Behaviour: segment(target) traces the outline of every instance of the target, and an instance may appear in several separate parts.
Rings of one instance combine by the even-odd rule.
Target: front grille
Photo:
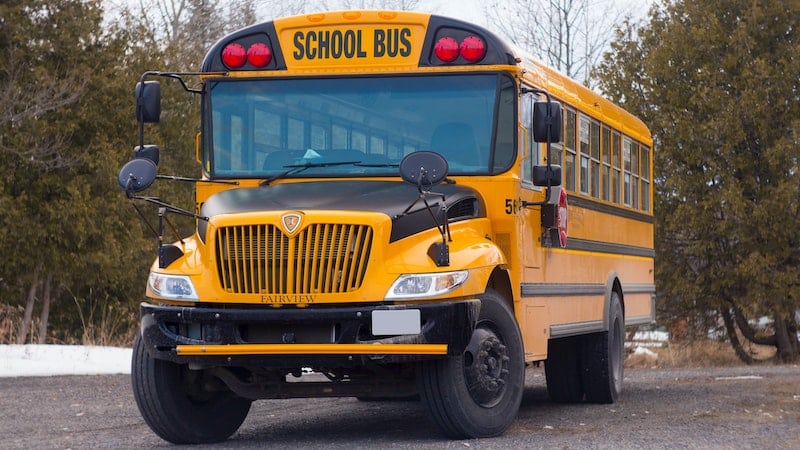
[[[271,225],[244,225],[219,228],[216,237],[216,260],[219,279],[224,290],[236,294],[286,294],[341,293],[353,291],[361,286],[367,266],[372,240],[372,229],[364,225],[340,224],[312,224],[293,237],[286,236],[279,227]]]

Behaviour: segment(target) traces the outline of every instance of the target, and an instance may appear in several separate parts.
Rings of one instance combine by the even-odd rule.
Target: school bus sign
[[[372,58],[378,59],[387,58],[402,58],[407,57],[411,54],[412,46],[410,38],[412,33],[410,28],[395,28],[393,29],[377,29],[371,30],[357,29],[316,31],[318,30],[297,31],[293,33],[293,44],[292,61],[298,61],[309,60],[316,64],[321,60],[335,59]]]
[[[358,26],[346,21],[346,17],[353,17],[353,21],[362,17],[355,14],[351,16],[342,16],[345,23],[321,26],[312,26],[317,15],[306,16],[275,21],[281,47],[287,49],[286,60],[287,69],[318,69],[322,67],[338,67],[351,65],[384,66],[417,66],[425,34],[425,26],[421,23],[390,23],[379,26]]]

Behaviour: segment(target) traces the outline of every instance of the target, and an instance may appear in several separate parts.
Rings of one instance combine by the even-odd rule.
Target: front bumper
[[[340,307],[274,308],[269,307],[251,308],[185,307],[156,305],[141,303],[141,329],[143,342],[152,357],[180,363],[191,363],[206,366],[274,367],[272,368],[355,366],[374,363],[385,364],[461,354],[469,342],[477,321],[480,308],[480,300],[405,305],[374,305]],[[420,310],[420,333],[391,336],[373,336],[372,329],[372,311]]]

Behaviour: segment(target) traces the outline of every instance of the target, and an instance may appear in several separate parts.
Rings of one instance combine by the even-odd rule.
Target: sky
[[[421,0],[419,5],[430,11],[440,15],[456,18],[484,26],[487,26],[483,12],[483,3],[479,0]]]

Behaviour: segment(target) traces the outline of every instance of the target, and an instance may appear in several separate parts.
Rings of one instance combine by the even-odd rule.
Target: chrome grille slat
[[[373,235],[370,226],[353,224],[322,224],[309,224],[295,236],[289,237],[278,226],[258,224],[221,227],[216,232],[216,262],[219,281],[225,291],[235,294],[284,294],[343,293],[359,289],[364,279]]]

